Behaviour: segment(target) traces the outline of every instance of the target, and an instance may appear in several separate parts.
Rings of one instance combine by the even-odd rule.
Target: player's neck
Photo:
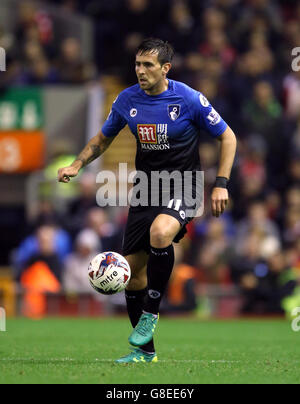
[[[148,90],[145,90],[145,92],[147,95],[152,96],[158,95],[168,90],[169,85],[169,81],[167,78],[157,83],[155,86]]]

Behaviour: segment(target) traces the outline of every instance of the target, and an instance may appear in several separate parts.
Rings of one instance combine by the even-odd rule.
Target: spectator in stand
[[[57,61],[56,65],[61,79],[63,83],[70,84],[82,84],[87,81],[91,80],[95,78],[96,72],[94,65],[90,63],[83,60],[81,46],[78,40],[74,36],[66,39],[62,42],[61,49],[61,53]]]
[[[300,71],[296,72],[293,71],[286,76],[283,81],[284,100],[285,106],[286,116],[290,119],[295,120],[293,121],[298,121],[300,114]],[[298,46],[300,46],[300,28],[299,30],[298,41]],[[290,55],[290,63],[292,62],[291,57],[291,52]]]
[[[268,183],[275,188],[279,181],[282,183],[282,175],[285,171],[285,167],[287,159],[287,155],[284,155],[286,138],[283,135],[283,131],[282,108],[275,96],[274,91],[270,83],[265,81],[258,81],[253,88],[253,97],[246,102],[243,108],[243,121],[248,134],[254,134],[261,137],[265,143],[266,157],[266,165],[268,169]],[[283,157],[279,160],[278,158],[279,153]]]
[[[94,230],[98,235],[103,251],[112,251],[120,253],[122,244],[122,239],[123,235],[115,224],[109,219],[107,211],[105,209],[97,207],[98,208],[93,208],[88,211],[86,217],[86,224],[87,228]]]
[[[30,66],[34,61],[34,60],[45,57],[44,51],[41,45],[38,41],[34,40],[28,40],[24,43],[23,52],[23,59],[26,67]]]
[[[205,183],[208,187],[212,187],[215,180],[217,174],[217,170],[218,152],[217,146],[214,142],[210,142],[209,139],[205,139],[205,140],[202,144],[201,142],[199,149],[199,153],[203,171],[205,172]]]
[[[298,72],[293,72],[288,75],[284,78],[283,84],[284,100],[286,117],[288,118],[287,132],[289,141],[289,149],[290,155],[297,160],[297,155],[300,155],[300,71]],[[299,35],[298,37],[300,41],[300,27],[299,29]],[[297,163],[293,163],[296,165]]]
[[[63,227],[64,220],[61,214],[55,210],[53,203],[47,198],[39,200],[36,207],[34,209],[30,214],[30,218],[27,224],[27,230],[28,234],[32,234],[37,229],[45,225],[55,226],[59,227],[59,226]]]
[[[203,76],[208,77],[213,80],[217,82],[221,82],[225,79],[226,75],[225,73],[226,73],[223,69],[221,59],[217,56],[210,56],[212,57],[204,58],[205,62],[203,66],[203,71],[202,69]]]
[[[58,72],[55,68],[51,66],[48,60],[43,56],[34,59],[29,66],[28,72],[24,74],[23,79],[25,84],[32,85],[52,85],[60,83],[60,77]]]
[[[226,14],[219,8],[213,7],[207,7],[204,11],[202,17],[202,24],[204,28],[204,31],[207,32],[213,30],[219,30],[223,31],[227,29],[227,24],[228,22]]]
[[[42,262],[46,264],[49,268],[57,280],[61,280],[62,276],[62,262],[58,254],[56,244],[56,229],[52,226],[45,225],[37,229],[36,233],[36,237],[38,249],[24,264],[24,270],[25,270],[32,265],[37,262]],[[23,274],[18,274],[19,276]]]
[[[170,3],[168,22],[167,24],[162,24],[158,33],[159,37],[164,40],[168,40],[174,47],[180,56],[184,57],[187,53],[195,49],[198,41],[197,34],[197,27],[193,16],[187,2],[181,1],[175,1]]]
[[[244,121],[247,126],[248,133],[253,133],[260,134],[266,141],[269,148],[271,143],[278,142],[278,137],[280,136],[281,122],[281,117],[282,109],[279,102],[276,98],[272,87],[270,83],[265,81],[258,81],[253,88],[253,96],[244,105]]]
[[[234,48],[230,44],[228,38],[224,31],[216,29],[212,29],[208,31],[207,30],[206,35],[205,42],[201,44],[200,49],[200,53],[205,57],[217,57],[221,62],[222,66],[222,70],[226,70],[230,68],[233,63],[235,59],[235,52]]]
[[[196,87],[195,83],[196,83],[200,76],[204,75],[203,71],[205,64],[205,60],[203,56],[198,52],[194,48],[194,50],[190,52],[184,58],[178,57],[180,58],[175,58],[173,63],[174,67],[174,71],[172,67],[173,74],[172,77],[176,80],[182,80],[188,84],[192,87]]]
[[[270,0],[250,0],[248,6],[239,8],[239,19],[235,22],[234,33],[236,40],[241,43],[245,43],[248,36],[254,31],[259,31],[267,35],[271,43],[275,45],[282,29],[282,18],[280,14],[280,10],[278,4]]]
[[[146,36],[153,35],[153,28],[159,19],[161,14],[158,11],[161,7],[157,1],[141,0],[124,0],[124,8],[121,10],[122,14],[122,30],[126,42],[127,42],[128,38],[125,38],[126,35],[131,35],[137,33],[141,34],[142,36]]]
[[[68,207],[67,217],[68,229],[73,237],[77,235],[81,229],[83,229],[85,225],[86,216],[90,209],[98,207],[95,195],[96,191],[96,181],[95,177],[92,173],[88,172],[84,172],[81,176],[79,180],[79,195],[71,201]]]
[[[26,31],[32,27],[36,27],[37,25],[36,19],[37,9],[35,4],[31,1],[23,1],[23,2],[19,4],[18,11],[18,15],[17,28],[15,33],[16,39],[22,43],[25,38],[26,40]]]
[[[280,234],[279,229],[276,223],[269,219],[267,215],[267,209],[266,204],[262,201],[258,200],[251,203],[247,211],[247,217],[238,223],[236,229],[236,240],[235,247],[237,251],[242,248],[249,233],[254,232],[260,234],[264,238],[270,236],[274,237],[279,243],[280,239]]]
[[[183,313],[192,312],[196,309],[197,305],[196,280],[196,269],[193,267],[185,263],[184,258],[184,248],[181,242],[175,245],[174,251],[175,257],[174,269],[171,276],[165,300],[163,302],[161,310],[162,312],[173,313]]]
[[[249,273],[253,272],[253,268],[260,262],[260,245],[261,239],[260,234],[252,230],[243,240],[239,248],[235,248],[235,253],[230,263],[231,274],[231,278],[235,284],[240,284],[242,278]]]
[[[203,283],[213,283],[226,284],[230,283],[230,279],[228,263],[232,254],[232,250],[230,246],[230,242],[228,237],[226,237],[226,228],[225,221],[212,218],[207,222],[207,229],[204,237],[197,247],[198,255],[195,265],[202,274]]]
[[[281,195],[278,191],[274,190],[271,189],[270,191],[266,193],[265,200],[265,204],[267,212],[267,216],[272,220],[278,224],[280,227],[281,223],[281,210],[282,204]]]
[[[289,209],[296,209],[300,210],[300,184],[298,185],[296,185],[288,189],[285,196],[285,200],[286,208]]]
[[[297,284],[295,278],[285,277],[290,268],[287,267],[286,258],[284,252],[280,250],[270,250],[265,260],[256,265],[253,272],[253,270],[242,277],[240,283],[244,296],[244,303],[242,309],[243,314],[255,313],[256,314],[279,314],[283,313],[282,302],[283,304],[283,299],[292,294]]]
[[[299,206],[297,207],[291,207],[285,210],[284,220],[284,224],[283,239],[285,243],[293,243],[297,241],[300,237],[300,210]]]
[[[233,216],[237,221],[245,216],[245,212],[251,202],[257,199],[265,198],[267,189],[266,182],[267,178],[265,158],[266,160],[266,145],[263,139],[259,136],[252,136],[247,139],[239,141],[239,157],[237,173],[237,184],[234,189],[232,195],[234,200],[233,209]]]
[[[38,256],[42,255],[47,256],[44,252],[43,248],[44,244],[53,246],[53,254],[49,254],[49,260],[53,258],[54,265],[53,270],[54,274],[60,278],[60,266],[66,257],[71,251],[71,241],[68,233],[61,229],[52,225],[44,225],[35,230],[34,234],[27,237],[15,251],[12,258],[12,266],[13,264],[16,279],[19,280],[22,273],[28,265],[28,262]],[[47,246],[46,250],[50,250]]]
[[[290,262],[291,266],[295,267],[296,271],[297,269],[298,278],[300,275],[300,239],[297,239],[293,246],[294,255]]]
[[[69,294],[91,293],[93,291],[88,279],[88,268],[89,264],[94,257],[102,251],[102,248],[100,244],[98,235],[93,230],[87,229],[83,229],[78,235],[75,242],[75,251],[68,256],[65,262],[63,280],[63,286],[65,291]]]
[[[193,75],[198,73],[202,66],[202,59],[199,53],[196,51],[200,36],[200,32],[195,20],[195,16],[191,11],[188,2],[182,1],[175,1],[170,3],[170,6],[167,11],[167,17],[166,15],[167,24],[164,23],[159,25],[157,31],[157,37],[159,37],[170,42],[176,50],[175,56],[172,62],[172,69],[169,77],[176,80],[184,77],[184,81],[191,84]]]
[[[62,263],[56,251],[56,239],[55,228],[48,226],[43,226],[37,230],[36,237],[37,237],[38,251],[30,257],[30,258],[24,265],[24,267],[18,275],[18,279],[24,291],[23,301],[22,303],[23,315],[34,318],[42,318],[46,313],[46,293],[57,293],[60,289],[60,282],[62,275],[63,268]]]
[[[265,49],[264,51],[250,50],[238,57],[235,66],[235,70],[232,70],[230,77],[233,75],[228,91],[232,99],[233,105],[236,111],[240,111],[241,107],[252,97],[252,90],[257,81],[261,80],[269,82],[275,88],[278,80],[274,70],[274,55],[270,49]],[[240,130],[241,136],[245,136],[245,126],[241,126]],[[257,63],[258,59],[260,63]]]
[[[290,142],[290,149],[289,147],[290,155],[294,156],[299,155],[300,155],[300,112],[297,120],[298,121],[296,121],[293,129],[292,130],[292,136]]]
[[[291,154],[289,158],[288,165],[288,169],[286,179],[286,186],[299,186],[300,184],[300,150],[295,149]]]
[[[121,64],[120,69],[122,75],[127,83],[134,84],[136,83],[136,77],[135,72],[128,61],[134,61],[135,55],[135,51],[145,36],[154,35],[154,30],[156,18],[155,15],[156,3],[152,6],[149,0],[125,0],[122,5],[120,12],[122,16],[119,29],[121,34],[120,42],[118,49],[118,60],[116,63]]]
[[[17,29],[15,34],[18,44],[18,49],[24,49],[25,44],[29,41],[33,41],[41,45],[45,54],[46,58],[53,57],[55,52],[53,40],[54,40],[53,22],[49,15],[39,7],[36,3],[29,1],[24,1],[19,4]]]

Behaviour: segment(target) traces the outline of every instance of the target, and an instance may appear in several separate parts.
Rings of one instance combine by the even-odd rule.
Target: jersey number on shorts
[[[181,206],[182,200],[177,199],[175,200],[173,199],[169,201],[168,208],[173,209],[177,211],[179,211],[179,210]]]

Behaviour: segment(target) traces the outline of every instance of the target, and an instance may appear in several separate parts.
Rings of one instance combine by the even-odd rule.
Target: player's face
[[[166,79],[166,76],[171,66],[168,62],[162,66],[158,60],[158,52],[150,52],[143,54],[137,54],[136,57],[135,69],[140,87],[145,91],[150,93],[155,92],[156,88],[158,90],[164,83]]]

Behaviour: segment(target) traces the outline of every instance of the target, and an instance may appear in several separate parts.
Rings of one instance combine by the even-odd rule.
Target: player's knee
[[[152,247],[157,248],[163,248],[167,247],[172,243],[174,236],[173,234],[168,227],[166,227],[159,225],[152,225],[150,229],[150,243]]]

